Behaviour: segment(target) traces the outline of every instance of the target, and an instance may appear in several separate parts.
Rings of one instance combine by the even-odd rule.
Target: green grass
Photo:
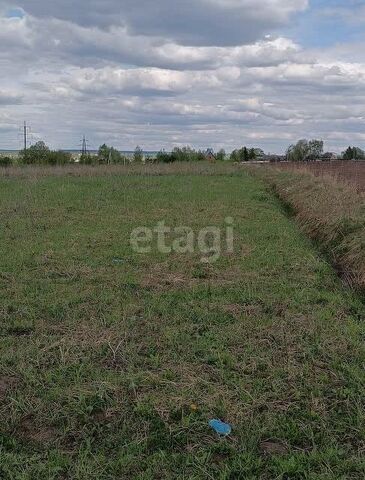
[[[365,474],[364,447],[364,309],[359,299],[343,287],[336,275],[260,181],[241,171],[224,175],[128,175],[82,177],[6,178],[0,179],[0,418],[0,477],[8,480],[43,479],[101,480],[108,479],[363,479]],[[235,218],[235,254],[225,254],[212,266],[201,265],[199,253],[185,255],[135,254],[129,244],[130,232],[137,226],[153,226],[161,219],[171,226],[187,225],[197,230],[208,225],[224,226],[225,216]],[[208,427],[210,418],[220,418],[232,424],[234,433],[227,439],[219,439]]]

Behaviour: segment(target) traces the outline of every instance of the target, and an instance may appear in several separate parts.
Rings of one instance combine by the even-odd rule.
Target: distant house
[[[268,161],[271,163],[277,163],[286,161],[286,156],[282,155],[276,155],[270,154],[265,157],[266,161]]]
[[[206,159],[207,160],[211,162],[215,162],[216,161],[216,157],[214,153],[214,150],[210,148],[209,147],[206,151],[205,155]]]
[[[335,153],[331,152],[327,152],[323,154],[320,159],[322,161],[333,161],[338,159],[338,155]]]

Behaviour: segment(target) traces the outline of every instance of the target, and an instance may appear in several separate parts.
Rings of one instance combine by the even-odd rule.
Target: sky
[[[132,150],[138,145],[147,150],[171,149],[176,146],[189,145],[196,148],[233,149],[244,145],[263,148],[266,152],[281,153],[291,144],[302,138],[324,139],[326,150],[340,152],[350,144],[365,148],[365,0],[77,0],[62,0],[55,2],[47,0],[0,0],[0,150],[21,148],[21,126],[25,120],[30,125],[32,142],[42,139],[52,148],[80,148],[82,136],[86,135],[91,149],[105,142],[123,150]]]

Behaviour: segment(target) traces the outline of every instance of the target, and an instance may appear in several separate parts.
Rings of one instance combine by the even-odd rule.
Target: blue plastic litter
[[[209,425],[218,435],[222,436],[226,436],[230,435],[232,431],[232,427],[228,424],[221,421],[221,420],[214,419],[209,422]]]

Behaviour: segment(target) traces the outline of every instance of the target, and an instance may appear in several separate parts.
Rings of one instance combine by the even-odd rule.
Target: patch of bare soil
[[[0,401],[4,399],[9,392],[15,389],[19,382],[17,378],[16,377],[8,376],[0,376]]]
[[[263,455],[271,456],[274,455],[284,455],[288,453],[288,447],[284,444],[281,442],[277,440],[266,440],[260,443],[260,450]]]
[[[228,304],[221,307],[224,312],[230,314],[236,318],[238,318],[243,315],[248,316],[256,316],[260,314],[262,310],[262,308],[260,305],[256,304],[241,305],[239,304]]]
[[[30,414],[22,418],[18,424],[16,428],[16,433],[17,437],[24,441],[37,443],[42,444],[49,443],[53,441],[57,437],[57,433],[56,429],[50,426],[44,425],[41,426],[36,423],[34,416]]]

